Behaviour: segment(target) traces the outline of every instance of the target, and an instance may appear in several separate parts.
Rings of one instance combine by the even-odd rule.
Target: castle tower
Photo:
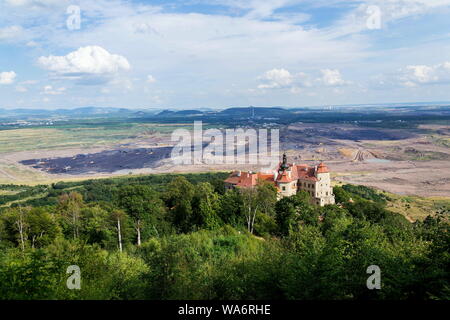
[[[289,168],[289,166],[287,162],[287,158],[286,153],[283,153],[283,158],[282,163],[281,163],[279,168],[278,173],[281,174]]]
[[[283,160],[279,167],[278,174],[276,179],[276,183],[279,189],[279,197],[290,196],[296,194],[297,190],[297,180],[294,176],[291,168],[287,162],[287,157],[285,153],[283,155]]]
[[[335,202],[333,191],[331,184],[330,172],[327,166],[322,162],[316,167],[315,174],[317,179],[316,188],[316,197],[320,199],[320,205],[322,206],[328,204],[334,204]]]

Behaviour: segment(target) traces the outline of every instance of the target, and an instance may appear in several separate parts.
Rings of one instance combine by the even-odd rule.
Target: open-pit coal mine
[[[157,167],[160,161],[165,159],[170,158],[172,147],[161,147],[159,148],[146,148],[130,149],[110,150],[89,154],[80,154],[70,157],[34,159],[20,161],[24,165],[31,166],[36,169],[39,169],[52,174],[64,174],[79,175],[93,172],[102,173],[111,173],[122,170],[146,168],[153,168]]]

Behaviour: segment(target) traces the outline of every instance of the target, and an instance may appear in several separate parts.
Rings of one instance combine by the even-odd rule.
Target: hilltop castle
[[[287,158],[284,153],[283,160],[279,166],[278,170],[272,173],[260,173],[234,171],[225,181],[225,185],[226,189],[255,187],[259,181],[266,181],[274,184],[278,191],[278,195],[279,199],[283,197],[295,195],[300,190],[304,190],[310,194],[313,204],[323,206],[329,204],[334,204],[335,200],[331,183],[330,174],[326,165],[322,162],[318,166],[310,167],[306,165],[287,164]]]

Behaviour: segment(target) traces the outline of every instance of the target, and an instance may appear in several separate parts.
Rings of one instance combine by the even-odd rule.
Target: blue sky
[[[301,106],[423,101],[450,101],[450,0],[208,0],[167,1],[121,0],[0,0],[0,108],[69,108],[89,105],[136,108],[221,108],[231,106]],[[80,10],[80,28],[69,28],[74,11],[67,13],[70,5]]]

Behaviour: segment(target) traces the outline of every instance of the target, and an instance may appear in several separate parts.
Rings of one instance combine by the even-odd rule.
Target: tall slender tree
[[[69,193],[64,193],[59,197],[58,202],[57,211],[64,217],[65,217],[67,222],[71,227],[74,239],[79,239],[79,233],[81,221],[81,216],[80,212],[84,204],[83,198],[81,194],[77,192],[71,192]]]
[[[125,186],[119,189],[117,199],[119,206],[133,219],[137,238],[137,245],[140,246],[142,242],[142,232],[144,227],[148,227],[148,229],[158,233],[158,228],[163,224],[162,220],[164,220],[164,205],[162,201],[154,190],[147,186],[137,185],[133,185],[129,186]]]

